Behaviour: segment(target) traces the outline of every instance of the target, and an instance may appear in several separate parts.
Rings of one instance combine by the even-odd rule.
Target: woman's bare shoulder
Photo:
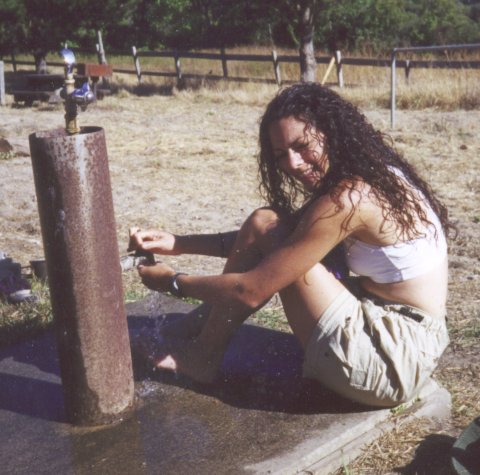
[[[351,180],[342,182],[331,192],[320,196],[311,202],[303,216],[303,222],[310,223],[331,229],[337,227],[348,234],[364,224],[362,217],[366,210],[372,209],[371,203],[373,203],[371,190],[370,186],[361,180]]]
[[[338,184],[336,188],[330,193],[319,200],[319,204],[327,205],[331,202],[338,210],[342,209],[349,213],[354,212],[361,207],[375,205],[377,204],[376,196],[371,186],[359,177],[358,179],[344,180]]]

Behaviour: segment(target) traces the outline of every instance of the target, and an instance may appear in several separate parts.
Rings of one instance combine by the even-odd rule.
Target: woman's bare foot
[[[157,368],[180,373],[198,382],[205,383],[209,383],[213,382],[221,365],[223,357],[223,352],[206,352],[204,348],[195,340],[168,340],[168,350],[160,355],[156,356],[153,361]]]
[[[151,366],[155,366],[155,359],[168,354],[166,339],[157,332],[152,332],[146,329],[143,329],[134,335],[130,335],[132,355],[138,357],[144,362],[148,362]]]

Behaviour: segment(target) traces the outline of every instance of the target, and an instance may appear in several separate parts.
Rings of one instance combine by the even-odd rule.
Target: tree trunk
[[[46,53],[42,51],[38,51],[34,53],[34,54],[36,73],[39,74],[47,74],[47,72]]]
[[[315,82],[316,64],[313,42],[314,30],[313,15],[314,17],[314,6],[315,0],[305,0],[298,3],[299,9],[299,35],[300,45],[299,47],[301,75],[300,80],[303,82]]]

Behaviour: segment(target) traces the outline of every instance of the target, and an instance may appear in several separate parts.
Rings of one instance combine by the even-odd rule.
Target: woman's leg
[[[281,291],[280,295],[286,316],[291,329],[305,350],[311,334],[322,314],[334,300],[345,288],[337,278],[320,263],[288,287]],[[287,223],[270,209],[259,209],[254,212],[242,227],[231,255],[225,266],[224,272],[244,272],[254,267],[262,257],[267,255],[280,246],[293,230],[293,223]]]
[[[178,371],[200,382],[209,382],[213,380],[221,364],[223,357],[231,338],[252,312],[250,308],[237,306],[236,308],[217,305],[212,305],[207,318],[203,318],[199,332],[194,339],[186,340],[193,334],[183,334],[184,339],[169,340],[168,356],[163,350],[161,357],[153,357],[153,362],[158,368]],[[224,273],[233,272],[245,272],[257,265],[264,255],[280,244],[288,236],[288,231],[276,213],[269,209],[258,209],[246,220],[239,231],[234,245],[227,259],[224,269]]]
[[[263,256],[269,253],[276,247],[288,236],[289,232],[286,226],[275,212],[267,208],[262,208],[253,212],[240,229],[233,247],[227,259],[223,272],[245,272],[256,266]],[[211,305],[204,303],[188,314],[160,328],[161,336],[179,338],[191,338],[198,337],[213,309]]]
[[[241,325],[252,312],[250,308],[238,306],[226,308],[218,305],[213,305],[200,333],[194,340],[179,340],[170,342],[169,355],[154,360],[157,367],[181,372],[198,381],[207,382],[213,380],[221,363],[225,352],[232,337]],[[341,283],[319,263],[306,274],[280,293],[287,317],[294,333],[304,348],[320,316],[337,295],[344,289]],[[224,272],[245,272],[252,268],[266,255],[278,247],[291,232],[291,228],[270,209],[261,209],[254,212],[247,220],[238,233],[236,242],[225,266]]]
[[[159,335],[168,338],[193,338],[198,336],[202,329],[211,311],[211,307],[208,303],[203,303],[188,313],[175,318],[172,322],[164,323],[162,325],[158,330]]]
[[[320,263],[319,263],[303,276],[286,288],[280,291],[280,295],[285,313],[289,324],[304,350],[306,349],[311,335],[321,316],[330,305],[345,288],[341,282],[329,271]]]

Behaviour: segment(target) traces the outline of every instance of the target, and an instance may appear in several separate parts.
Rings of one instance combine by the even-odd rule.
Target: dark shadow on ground
[[[10,359],[12,361],[34,366],[44,373],[49,373],[55,375],[60,375],[59,362],[53,328],[42,332],[35,337],[29,340],[23,340],[0,350],[0,361],[6,360]]]
[[[134,358],[134,375],[137,383],[152,380],[165,390],[182,390],[210,397],[236,408],[290,414],[336,414],[369,411],[373,409],[346,400],[332,393],[314,381],[302,378],[302,351],[293,335],[244,323],[233,339],[226,354],[217,380],[211,385],[202,385],[171,373],[147,369],[144,362]],[[51,329],[33,340],[22,342],[0,350],[0,409],[6,410],[46,420],[64,422],[63,395],[54,333]],[[155,329],[159,320],[166,321],[177,318],[193,308],[191,305],[154,296],[154,300],[148,300],[130,307],[128,319],[129,330],[132,334],[140,329],[149,331]]]
[[[34,339],[15,344],[0,351],[0,410],[5,410],[41,419],[57,422],[65,422],[63,392],[60,380],[60,374],[59,363],[53,331],[48,331]]]
[[[476,418],[464,429],[452,448],[452,461],[455,468],[459,473],[466,474],[480,474],[480,416]]]
[[[427,436],[420,444],[417,449],[413,460],[407,466],[395,468],[395,471],[404,475],[456,475],[451,462],[452,448],[456,438],[447,435],[437,434],[433,434]]]
[[[175,85],[173,84],[158,85],[150,83],[143,83],[145,84],[133,85],[124,85],[118,86],[113,84],[111,88],[113,94],[117,93],[121,90],[125,90],[131,94],[136,95],[142,97],[147,97],[159,95],[164,96],[172,96]]]
[[[224,358],[221,370],[215,382],[210,385],[195,383],[188,379],[165,371],[152,370],[144,360],[133,351],[135,378],[139,382],[148,378],[164,384],[177,386],[219,399],[226,404],[240,408],[296,414],[310,414],[363,412],[372,409],[347,400],[331,392],[315,381],[302,378],[303,352],[293,335],[245,323],[234,337]],[[131,331],[154,329],[158,326],[158,320],[171,321],[184,315],[179,313],[163,314],[157,318],[137,316],[128,318]]]
[[[54,422],[66,422],[63,399],[63,393],[61,384],[21,376],[5,374],[0,374],[0,385],[2,389],[0,392],[0,409]]]

